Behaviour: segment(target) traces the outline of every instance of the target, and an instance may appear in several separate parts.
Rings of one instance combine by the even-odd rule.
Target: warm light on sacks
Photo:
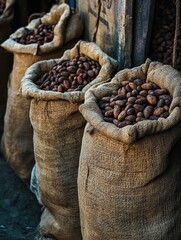
[[[170,239],[181,239],[181,208],[180,204],[181,198],[181,164],[180,160],[181,150],[180,146],[181,128],[181,78],[180,73],[175,70],[170,66],[148,61],[144,64],[135,68],[123,70],[117,73],[111,81],[88,91],[85,96],[85,103],[78,108],[87,122],[84,132],[81,149],[78,178],[78,191],[80,210],[81,228],[83,239],[87,240],[91,239],[98,240],[110,240],[131,239],[138,240],[142,239],[153,240]],[[155,120],[146,120],[138,122],[134,124],[119,128],[112,123],[105,122],[101,110],[98,105],[98,101],[120,87],[122,81],[139,78],[146,81],[155,83],[161,88],[166,88],[169,92],[172,98],[168,117]]]
[[[66,51],[63,56],[59,59],[43,61],[33,64],[27,71],[22,81],[22,92],[25,97],[31,99],[30,112],[30,118],[34,134],[34,146],[36,166],[38,189],[40,195],[38,198],[45,207],[41,217],[41,221],[39,227],[42,233],[48,235],[52,235],[57,239],[82,239],[80,228],[79,212],[77,190],[77,179],[79,159],[83,132],[85,125],[85,121],[78,109],[79,105],[84,101],[85,92],[92,86],[107,81],[113,76],[116,64],[114,60],[108,57],[96,44],[83,41],[79,41],[72,49]],[[52,90],[42,90],[39,86],[35,84],[42,74],[44,74],[65,59],[65,65],[72,59],[79,55],[86,56],[99,63],[101,67],[99,73],[95,79],[90,82],[80,90],[60,92]],[[88,66],[84,61],[84,57],[81,57],[82,63],[78,63],[83,67],[80,68],[85,70],[82,65]],[[66,67],[63,68],[66,75],[72,68]],[[79,67],[74,77],[78,80],[78,75]],[[86,76],[90,75],[87,70]]]

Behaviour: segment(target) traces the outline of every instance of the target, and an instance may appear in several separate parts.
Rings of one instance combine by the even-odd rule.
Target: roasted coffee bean
[[[139,117],[136,118],[136,122],[141,122],[139,121],[147,120],[143,117],[137,116]]]
[[[124,87],[129,84],[129,81],[122,81],[121,84],[122,87]]]
[[[137,99],[135,98],[137,97],[129,97],[128,100],[129,103],[134,104]]]
[[[123,87],[118,90],[118,94],[121,95],[126,96],[127,92],[125,88],[126,87]]]
[[[165,94],[168,94],[168,91],[165,89],[158,89],[154,90],[155,95],[157,96]]]
[[[121,109],[122,109],[120,105],[115,105],[114,108],[113,112],[114,118],[116,118],[117,120],[119,113],[120,115]]]
[[[119,120],[115,119],[113,119],[113,121],[114,125],[118,126],[120,122]]]
[[[139,92],[140,95],[146,97],[148,93],[147,90],[143,90]]]
[[[123,100],[117,100],[116,99],[115,104],[122,106],[120,107],[124,107],[125,106],[127,101]],[[113,103],[114,103],[114,102],[113,101]]]
[[[124,120],[127,115],[126,116],[126,111],[125,110],[121,112],[120,113],[118,116],[118,120],[120,121]]]
[[[104,117],[104,121],[112,123],[113,122],[113,118],[109,117]]]
[[[167,118],[169,116],[169,112],[165,112],[161,114],[160,117],[165,118]]]
[[[133,94],[131,95],[136,97],[138,95],[139,91],[137,89],[133,89],[135,90],[132,90],[131,94]]]
[[[121,87],[117,90],[113,91],[111,95],[103,97],[98,103],[99,107],[100,107],[104,117],[110,117],[114,119],[111,122],[120,128],[128,125],[132,125],[140,121],[147,120],[156,120],[159,118],[165,118],[169,116],[169,107],[172,99],[167,90],[165,89],[160,89],[159,86],[154,83],[146,83],[138,79],[129,81],[121,81]],[[132,95],[133,91],[136,91],[134,96]],[[140,87],[140,91],[136,88]],[[136,89],[131,89],[135,87]],[[108,120],[110,123],[110,118]]]
[[[110,111],[106,111],[105,114],[106,117],[112,117],[113,115],[113,111],[115,110],[108,110]]]
[[[162,107],[158,107],[160,108],[156,108],[153,113],[153,115],[158,116],[159,116],[165,112],[165,109]]]
[[[166,104],[165,103],[164,99],[159,99],[157,103],[157,107],[162,107]]]
[[[55,25],[40,24],[40,25],[33,29],[26,29],[27,33],[23,36],[19,38],[14,38],[14,42],[15,41],[22,44],[26,45],[34,43],[37,43],[38,45],[42,45],[53,40],[54,34],[54,29]]]
[[[144,105],[138,104],[134,104],[133,106],[136,112],[142,112],[144,108]]]
[[[103,96],[102,101],[105,102],[109,103],[111,98],[112,97],[104,97]]]
[[[129,115],[125,117],[126,122],[127,121],[134,122],[136,120],[136,116],[134,115]]]
[[[141,85],[142,89],[147,90],[151,90],[152,88],[152,84],[150,83],[145,83]]]
[[[139,112],[135,115],[138,117],[143,117],[143,115],[144,117],[143,112]]]
[[[148,118],[151,120],[158,120],[158,117],[154,115],[152,115]]]
[[[129,85],[129,87],[133,90],[137,88],[137,86],[134,82],[130,82]]]
[[[146,106],[143,111],[143,114],[145,118],[148,118],[152,115],[153,111],[153,107],[151,106]]]
[[[99,73],[101,67],[100,67],[99,63],[85,56],[80,55],[70,60],[64,59],[61,60],[58,64],[54,65],[50,71],[46,73],[42,74],[42,76],[34,83],[39,86],[40,89],[45,90],[51,90],[60,92],[64,92],[81,91],[87,84],[95,79],[97,75],[96,75],[95,71],[91,70],[91,66],[93,65],[97,69],[97,73]],[[111,97],[104,97],[102,100],[103,104],[99,106],[103,109],[104,109],[104,102],[109,103],[111,102]],[[80,63],[82,63],[83,61],[83,63],[80,68]],[[84,67],[85,63],[86,65],[86,70]],[[89,66],[89,69],[87,69],[87,66]],[[116,94],[115,97],[117,96]]]
[[[125,121],[120,122],[118,125],[119,128],[126,127],[124,126],[132,125],[132,122],[127,120],[123,120]]]
[[[156,105],[157,103],[157,98],[155,96],[151,95],[147,95],[146,97],[147,101],[150,105]]]
[[[136,79],[133,81],[137,86],[141,86],[144,82],[140,79]]]
[[[135,113],[135,109],[133,108],[129,108],[127,111],[127,115],[134,115]]]

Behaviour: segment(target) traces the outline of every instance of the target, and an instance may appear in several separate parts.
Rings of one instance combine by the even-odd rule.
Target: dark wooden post
[[[136,0],[135,2],[134,9],[135,9],[134,16],[133,37],[134,41],[133,42],[133,66],[137,66],[143,63],[147,57],[149,52],[150,43],[152,26],[153,19],[154,15],[155,5],[155,0],[143,0],[145,1],[140,0]]]

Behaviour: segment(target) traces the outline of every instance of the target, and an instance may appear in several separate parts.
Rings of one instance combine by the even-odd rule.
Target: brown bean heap
[[[154,60],[162,62],[162,63],[172,65],[173,48],[174,40],[175,28],[176,10],[176,6],[173,0],[158,0],[156,1],[155,16],[153,26],[153,30],[151,46],[150,56],[152,60]],[[179,35],[177,47],[177,52],[176,67],[180,72],[181,70],[181,39],[180,35]]]
[[[22,38],[15,38],[14,41],[18,42],[18,43],[26,45],[36,43],[39,45],[43,45],[45,43],[49,42],[53,40],[54,33],[53,32],[55,25],[50,25],[40,24],[39,26],[31,30],[26,28],[27,33],[26,35],[21,37]]]
[[[6,5],[6,0],[0,0],[0,15],[3,13]]]
[[[140,121],[147,120],[156,120],[159,118],[167,118],[169,115],[169,107],[172,99],[167,90],[163,88],[162,90],[158,85],[150,82],[148,84],[140,79],[133,79],[135,80],[123,81],[121,83],[121,87],[117,90],[112,92],[112,95],[103,97],[102,99],[97,102],[103,114],[105,121],[115,124],[117,127],[121,128],[128,125],[132,125]]]
[[[61,92],[65,92],[80,91],[89,83],[96,78],[96,77],[99,73],[100,68],[101,68],[99,63],[85,56],[80,55],[70,60],[61,60],[60,63],[55,65],[50,71],[43,74],[35,83],[35,84],[39,86],[40,89],[45,90],[49,90]]]

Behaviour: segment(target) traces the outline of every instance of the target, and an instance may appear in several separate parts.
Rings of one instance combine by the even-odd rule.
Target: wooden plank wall
[[[86,0],[76,0],[76,6],[81,14],[84,27],[84,39],[88,41],[92,41],[97,43],[108,55],[118,60],[119,64],[119,69],[122,69],[126,67],[131,67],[132,43],[132,38],[133,0]]]
[[[136,0],[135,2],[134,13],[134,22],[133,33],[134,37],[133,46],[133,57],[132,55],[133,62],[133,66],[138,66],[143,63],[147,57],[149,53],[150,46],[150,42],[152,29],[152,25],[154,16],[155,4],[155,0],[143,0],[145,1],[140,0]]]

